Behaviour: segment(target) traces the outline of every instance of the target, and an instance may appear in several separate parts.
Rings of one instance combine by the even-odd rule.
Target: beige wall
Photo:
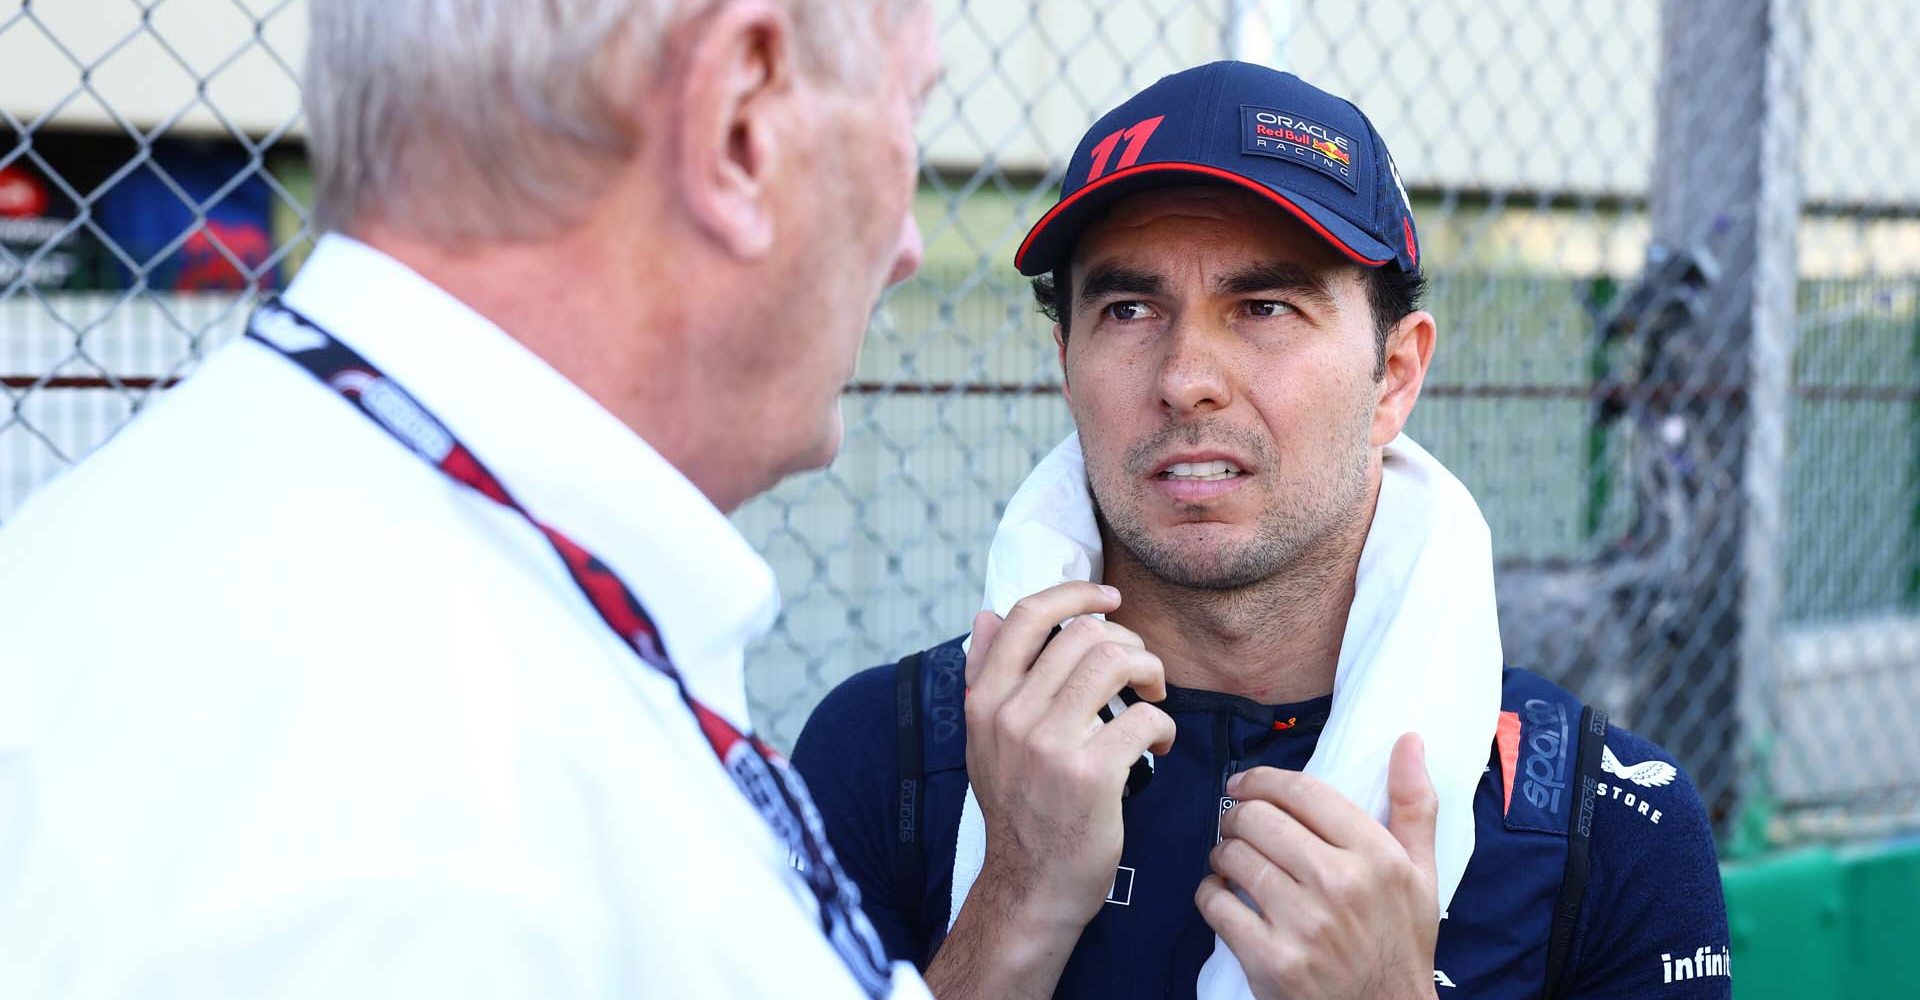
[[[1660,51],[1659,0],[1489,0],[1443,4],[1420,0],[1245,0],[1242,27],[1233,40],[1236,56],[1264,59],[1357,102],[1385,135],[1409,184],[1433,188],[1498,189],[1634,196],[1644,191],[1656,143],[1654,103]],[[1090,120],[1132,91],[1174,69],[1226,54],[1221,19],[1231,0],[1141,0],[1117,5],[1096,29],[1081,2],[1044,2],[1036,20],[1024,4],[988,0],[939,0],[952,95],[943,95],[921,130],[931,161],[945,167],[968,167],[992,157],[1004,168],[1040,172],[1066,158]],[[1809,38],[1804,93],[1803,167],[1811,199],[1912,203],[1920,200],[1920,116],[1920,61],[1909,56],[1920,0],[1807,0]]]
[[[123,0],[58,0],[33,4],[29,17],[20,17],[22,0],[0,0],[0,81],[0,105],[27,124],[46,116],[53,125],[119,130],[121,121],[146,132],[164,124],[177,134],[225,134],[231,129],[262,136],[286,125],[297,113],[299,101],[297,78],[306,43],[304,0],[281,6],[271,0],[177,0],[152,5],[150,30],[142,30],[142,9]],[[90,88],[82,88],[81,67],[88,68]],[[272,14],[262,21],[241,7]],[[207,81],[204,101],[197,92],[201,79]],[[255,44],[256,28],[264,45]]]
[[[1241,0],[1241,29],[1230,38],[1235,53],[1290,69],[1361,104],[1395,148],[1408,182],[1423,187],[1498,188],[1634,195],[1644,190],[1655,141],[1652,111],[1659,50],[1658,0],[1484,0],[1469,5],[1413,0]],[[82,127],[169,126],[181,133],[272,132],[294,119],[305,40],[305,0],[278,6],[269,0],[171,0],[154,6],[150,31],[141,30],[141,10],[122,0],[53,0],[20,17],[22,0],[0,0],[0,104],[21,120]],[[1097,22],[1082,0],[936,0],[949,76],[920,130],[929,161],[946,169],[967,170],[991,159],[1007,170],[1041,172],[1065,159],[1088,122],[1126,95],[1175,69],[1221,56],[1230,44],[1221,22],[1233,0],[1134,0],[1112,4]],[[1920,62],[1908,56],[1920,0],[1808,0],[1809,39],[1803,162],[1811,198],[1877,202],[1920,202],[1920,101]],[[77,62],[90,68],[91,91],[81,91]]]

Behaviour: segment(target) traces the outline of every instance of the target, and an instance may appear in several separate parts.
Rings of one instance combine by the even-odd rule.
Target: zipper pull
[[[1236,800],[1226,794],[1226,782],[1241,769],[1239,759],[1231,759],[1223,770],[1219,780],[1215,844],[1219,844],[1222,839],[1221,824],[1228,810],[1236,804]]]

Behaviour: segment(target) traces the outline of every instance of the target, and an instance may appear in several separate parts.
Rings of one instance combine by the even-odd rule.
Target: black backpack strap
[[[895,799],[896,830],[895,873],[896,900],[910,927],[919,930],[923,917],[923,904],[926,891],[926,854],[920,820],[924,798],[925,771],[920,698],[922,656],[917,651],[900,660],[896,666],[896,715],[898,782]]]
[[[1591,835],[1598,785],[1602,777],[1601,762],[1608,725],[1606,713],[1588,705],[1581,714],[1578,769],[1580,789],[1575,808],[1570,818],[1565,871],[1553,912],[1547,947],[1547,965],[1544,997],[1550,1000],[1559,996],[1569,962],[1574,933],[1588,885],[1591,869]]]

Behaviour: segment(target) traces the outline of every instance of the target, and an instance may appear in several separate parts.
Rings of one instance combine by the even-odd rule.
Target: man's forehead
[[[1208,237],[1209,256],[1261,262],[1279,256],[1314,271],[1340,268],[1345,261],[1325,240],[1280,208],[1250,192],[1223,185],[1196,185],[1147,190],[1122,199],[1083,232],[1073,254],[1073,270],[1081,271],[1094,263],[1111,264],[1151,253],[1170,236],[1176,239],[1183,233]]]

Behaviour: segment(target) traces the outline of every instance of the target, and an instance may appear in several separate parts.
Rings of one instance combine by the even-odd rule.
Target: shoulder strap
[[[1559,996],[1569,961],[1573,937],[1588,885],[1591,868],[1591,836],[1597,789],[1602,774],[1600,765],[1608,726],[1606,713],[1588,705],[1581,714],[1578,768],[1580,791],[1569,827],[1565,871],[1553,912],[1547,947],[1546,999],[1553,1000]]]
[[[896,666],[896,715],[898,782],[895,799],[896,830],[895,873],[896,901],[911,928],[921,927],[926,886],[926,859],[920,821],[924,796],[925,773],[920,698],[921,653],[916,652],[900,660]]]

